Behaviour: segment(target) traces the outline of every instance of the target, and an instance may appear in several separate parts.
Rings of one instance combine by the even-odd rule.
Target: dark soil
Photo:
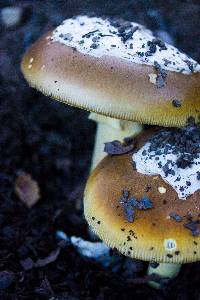
[[[192,0],[185,1],[171,0],[166,1],[150,0],[117,1],[95,0],[42,1],[32,0],[27,1],[7,0],[1,0],[0,8],[10,5],[17,5],[23,7],[23,16],[20,24],[16,27],[7,29],[0,23],[0,209],[0,299],[22,300],[27,299],[69,299],[73,300],[80,299],[127,299],[182,299],[200,299],[200,280],[199,263],[185,265],[177,279],[162,292],[152,289],[145,284],[145,272],[147,264],[131,263],[128,259],[124,265],[117,273],[86,260],[79,255],[73,247],[60,243],[55,236],[56,230],[62,230],[69,235],[73,234],[88,239],[87,226],[82,213],[82,192],[89,171],[95,132],[95,124],[88,120],[86,112],[68,107],[49,99],[29,87],[23,78],[19,67],[21,58],[26,48],[42,34],[57,25],[65,18],[82,13],[94,13],[100,15],[120,16],[126,19],[140,22],[147,25],[154,30],[165,30],[173,37],[176,45],[196,59],[200,61],[200,17],[200,2]],[[36,180],[40,188],[41,198],[32,208],[28,208],[19,200],[14,191],[15,182],[20,170],[29,174]],[[30,263],[31,259],[35,262],[39,259],[47,257],[45,266],[33,267]],[[60,253],[53,257],[52,251],[60,249]],[[22,266],[21,260],[25,260],[26,264]],[[48,264],[48,259],[55,260]]]

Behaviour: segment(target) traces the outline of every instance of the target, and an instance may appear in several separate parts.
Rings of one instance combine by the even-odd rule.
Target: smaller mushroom
[[[84,213],[89,224],[97,235],[109,246],[116,249],[126,256],[151,262],[148,269],[148,274],[157,274],[162,278],[172,279],[178,274],[181,264],[200,260],[200,252],[199,248],[200,242],[199,228],[200,220],[199,216],[200,208],[200,180],[192,177],[196,170],[196,163],[200,164],[200,154],[199,147],[195,148],[199,141],[199,128],[178,129],[148,130],[136,137],[135,149],[131,152],[120,155],[109,155],[103,159],[92,173],[86,185],[84,200]],[[168,159],[168,155],[179,157],[185,154],[186,149],[192,153],[190,164],[194,160],[195,164],[186,167],[179,165],[178,159],[167,176],[154,170],[154,166]],[[150,284],[157,289],[162,285],[152,280]],[[192,182],[191,186],[186,182],[184,186],[185,174]],[[178,193],[176,189],[182,183],[184,188]],[[137,163],[133,169],[133,159]],[[160,143],[160,148],[156,147],[156,143]],[[164,159],[161,151],[165,151]],[[186,139],[191,141],[185,144]],[[172,149],[174,154],[169,154]],[[151,170],[148,174],[148,166]]]

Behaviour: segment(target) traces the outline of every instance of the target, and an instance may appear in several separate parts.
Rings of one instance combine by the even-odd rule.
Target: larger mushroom
[[[149,274],[155,273],[165,278],[173,278],[178,274],[181,264],[200,260],[200,185],[200,174],[199,170],[200,162],[200,128],[194,126],[181,129],[148,130],[135,139],[135,148],[132,152],[122,155],[110,155],[103,159],[92,173],[87,183],[84,200],[84,210],[86,219],[97,235],[109,246],[117,249],[122,253],[133,258],[150,261]],[[151,282],[154,287],[160,287],[159,283]]]
[[[174,47],[169,45],[154,37],[151,31],[136,23],[119,20],[113,20],[94,17],[80,16],[65,21],[53,31],[48,33],[39,40],[26,52],[21,65],[22,72],[30,85],[45,94],[67,104],[85,109],[92,112],[91,118],[98,122],[98,126],[93,161],[93,167],[104,157],[103,144],[113,139],[122,140],[125,136],[136,135],[142,130],[142,124],[155,124],[165,126],[184,126],[188,117],[192,116],[197,120],[199,115],[200,107],[200,91],[199,87],[200,77],[200,65],[195,61]]]

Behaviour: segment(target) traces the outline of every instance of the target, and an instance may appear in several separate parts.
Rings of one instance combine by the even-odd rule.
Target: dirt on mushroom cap
[[[85,192],[84,204],[85,216],[90,225],[93,229],[109,246],[114,247],[124,254],[131,257],[149,261],[154,260],[159,262],[182,263],[196,261],[200,259],[200,253],[198,245],[200,242],[200,237],[192,234],[185,226],[188,221],[187,216],[189,211],[193,215],[194,219],[199,219],[200,206],[198,200],[200,195],[200,191],[196,192],[185,201],[181,201],[173,188],[164,182],[160,176],[149,176],[138,173],[132,166],[132,154],[126,154],[121,156],[106,157],[97,167],[92,174],[87,184]],[[126,217],[122,208],[119,204],[119,200],[123,189],[128,190],[131,196],[140,199],[144,196],[148,196],[152,203],[154,208],[149,210],[144,211],[140,210],[135,212],[135,217],[134,222],[129,222]],[[152,130],[142,133],[138,138],[138,146],[138,150],[152,134]],[[174,212],[182,217],[181,221],[177,222],[171,218],[172,212]],[[159,193],[159,187],[165,187],[166,193]],[[147,186],[152,188],[146,190]]]
[[[197,123],[199,119],[200,104],[200,72],[193,73],[190,69],[190,74],[183,74],[180,70],[176,72],[166,70],[155,60],[153,64],[149,65],[135,63],[116,56],[105,55],[101,57],[96,57],[86,53],[79,52],[76,48],[51,40],[53,32],[50,32],[39,40],[26,52],[21,65],[22,71],[29,84],[37,89],[46,95],[50,96],[59,101],[107,116],[115,118],[149,124],[155,124],[165,126],[181,126],[185,125],[189,116],[193,116]],[[155,85],[149,77],[152,74],[156,75],[155,80]],[[164,60],[165,56],[163,49],[162,54]]]

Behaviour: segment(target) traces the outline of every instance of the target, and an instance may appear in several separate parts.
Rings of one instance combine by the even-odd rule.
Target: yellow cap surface
[[[97,235],[107,244],[111,247],[130,257],[149,261],[154,260],[158,262],[177,263],[183,263],[196,261],[200,259],[200,236],[194,237],[190,231],[183,226],[188,223],[187,214],[192,213],[194,219],[199,219],[200,207],[200,191],[197,191],[186,200],[180,200],[177,195],[176,191],[159,176],[149,176],[141,174],[134,170],[132,164],[132,154],[118,156],[108,156],[104,158],[91,175],[87,183],[84,200],[84,208],[85,216],[89,224]],[[135,210],[135,219],[133,223],[128,222],[123,209],[119,202],[123,188],[130,192],[130,197],[134,197],[139,200],[144,196],[147,196],[153,204],[154,208],[146,210]],[[182,217],[182,221],[178,222],[169,217],[172,212],[175,212]],[[138,148],[144,143],[149,134],[143,134],[137,138],[140,140]]]

